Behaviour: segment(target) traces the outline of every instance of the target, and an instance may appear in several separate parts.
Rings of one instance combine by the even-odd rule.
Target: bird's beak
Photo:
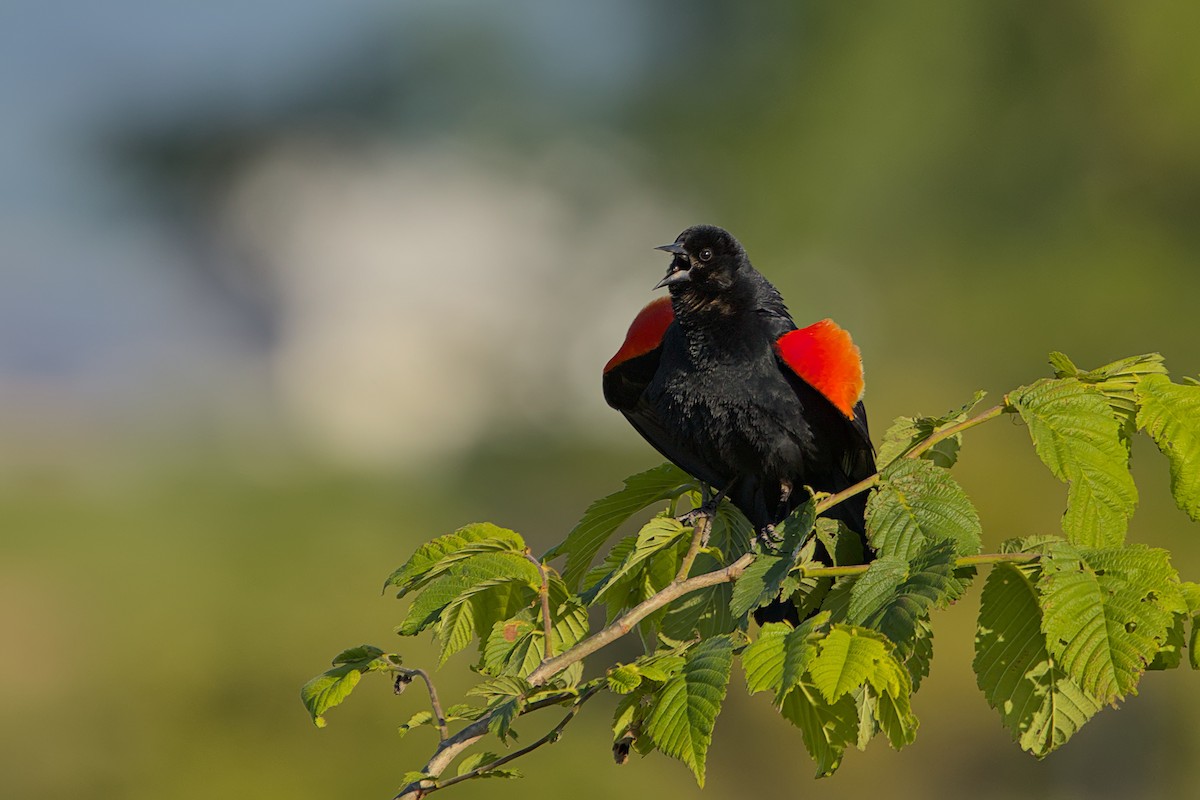
[[[654,290],[690,281],[690,271],[685,269],[677,268],[673,268],[659,283],[655,285]]]
[[[672,263],[667,275],[655,286],[653,290],[689,281],[690,277],[689,270],[677,265],[687,263],[687,250],[677,242],[656,247],[655,249],[673,254],[676,258]]]

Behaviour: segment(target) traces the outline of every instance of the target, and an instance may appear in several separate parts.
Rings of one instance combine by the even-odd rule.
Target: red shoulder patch
[[[660,346],[663,335],[674,319],[670,296],[663,296],[647,304],[639,313],[630,326],[623,344],[617,352],[603,368],[605,373],[622,363],[650,352]]]
[[[803,380],[823,395],[850,419],[854,419],[854,407],[861,398],[864,390],[864,383],[860,350],[853,343],[848,332],[828,318],[804,328],[789,332],[777,340],[776,349],[783,361]]]

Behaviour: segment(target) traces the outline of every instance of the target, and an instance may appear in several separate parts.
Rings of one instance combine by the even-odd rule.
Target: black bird
[[[651,302],[636,317],[622,346],[604,368],[603,385],[606,402],[623,413],[638,432],[669,460],[737,505],[763,537],[809,496],[805,488],[832,493],[846,488],[876,472],[862,399],[862,358],[846,332],[827,319],[798,330],[776,288],[752,266],[741,244],[722,228],[704,225],[686,229],[672,244],[659,247],[673,256],[665,278],[654,288],[668,287],[670,295]],[[865,493],[840,504],[828,513],[864,536]],[[788,617],[788,610],[778,608],[758,619]]]

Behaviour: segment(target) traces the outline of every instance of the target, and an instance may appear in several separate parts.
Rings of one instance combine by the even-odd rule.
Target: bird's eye
[[[704,248],[699,254],[699,259],[703,262],[707,262],[711,260],[713,256],[713,251],[709,248]]]

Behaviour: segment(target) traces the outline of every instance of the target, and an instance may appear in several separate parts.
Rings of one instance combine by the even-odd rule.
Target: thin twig
[[[477,767],[469,771],[446,780],[437,782],[434,786],[425,788],[422,793],[427,794],[438,789],[443,789],[485,773],[496,769],[548,743],[556,742],[565,728],[575,717],[584,703],[594,695],[599,689],[598,685],[580,695],[578,699],[559,723],[542,737],[531,744],[486,764]]]
[[[546,566],[543,562],[533,556],[530,550],[526,548],[525,557],[534,564],[540,574],[541,582],[539,593],[540,597],[542,619],[544,631],[544,660],[550,660],[554,655],[552,637],[552,625],[549,601],[548,576]]]
[[[910,458],[916,458],[940,442],[963,431],[994,418],[1011,409],[1006,396],[1005,401],[963,421],[937,431],[906,453],[903,457]]]
[[[430,676],[425,670],[399,667],[400,666],[391,667],[395,672],[406,676],[411,680],[412,676],[419,677],[423,680],[427,687],[433,712],[436,720],[441,742],[445,742],[449,738],[448,725],[434,685]]]
[[[915,459],[940,442],[963,431],[988,421],[1012,409],[1006,397],[1004,403],[992,407],[963,421],[937,431],[905,453],[902,458]],[[853,485],[820,501],[815,507],[818,515],[854,496],[859,494],[877,485],[881,478],[880,472],[876,472]]]
[[[680,582],[686,579],[701,548],[708,538],[711,527],[713,513],[702,508],[696,511],[694,525],[693,536],[689,548],[682,561],[674,582]]]
[[[1002,553],[1000,554],[982,554],[958,557],[955,561],[955,568],[971,566],[990,565],[1004,563],[1027,563],[1035,561],[1041,558],[1041,554],[1031,553]],[[837,577],[862,574],[870,568],[870,564],[845,565],[837,566],[811,566],[807,564],[799,564],[792,570],[804,578]]]

